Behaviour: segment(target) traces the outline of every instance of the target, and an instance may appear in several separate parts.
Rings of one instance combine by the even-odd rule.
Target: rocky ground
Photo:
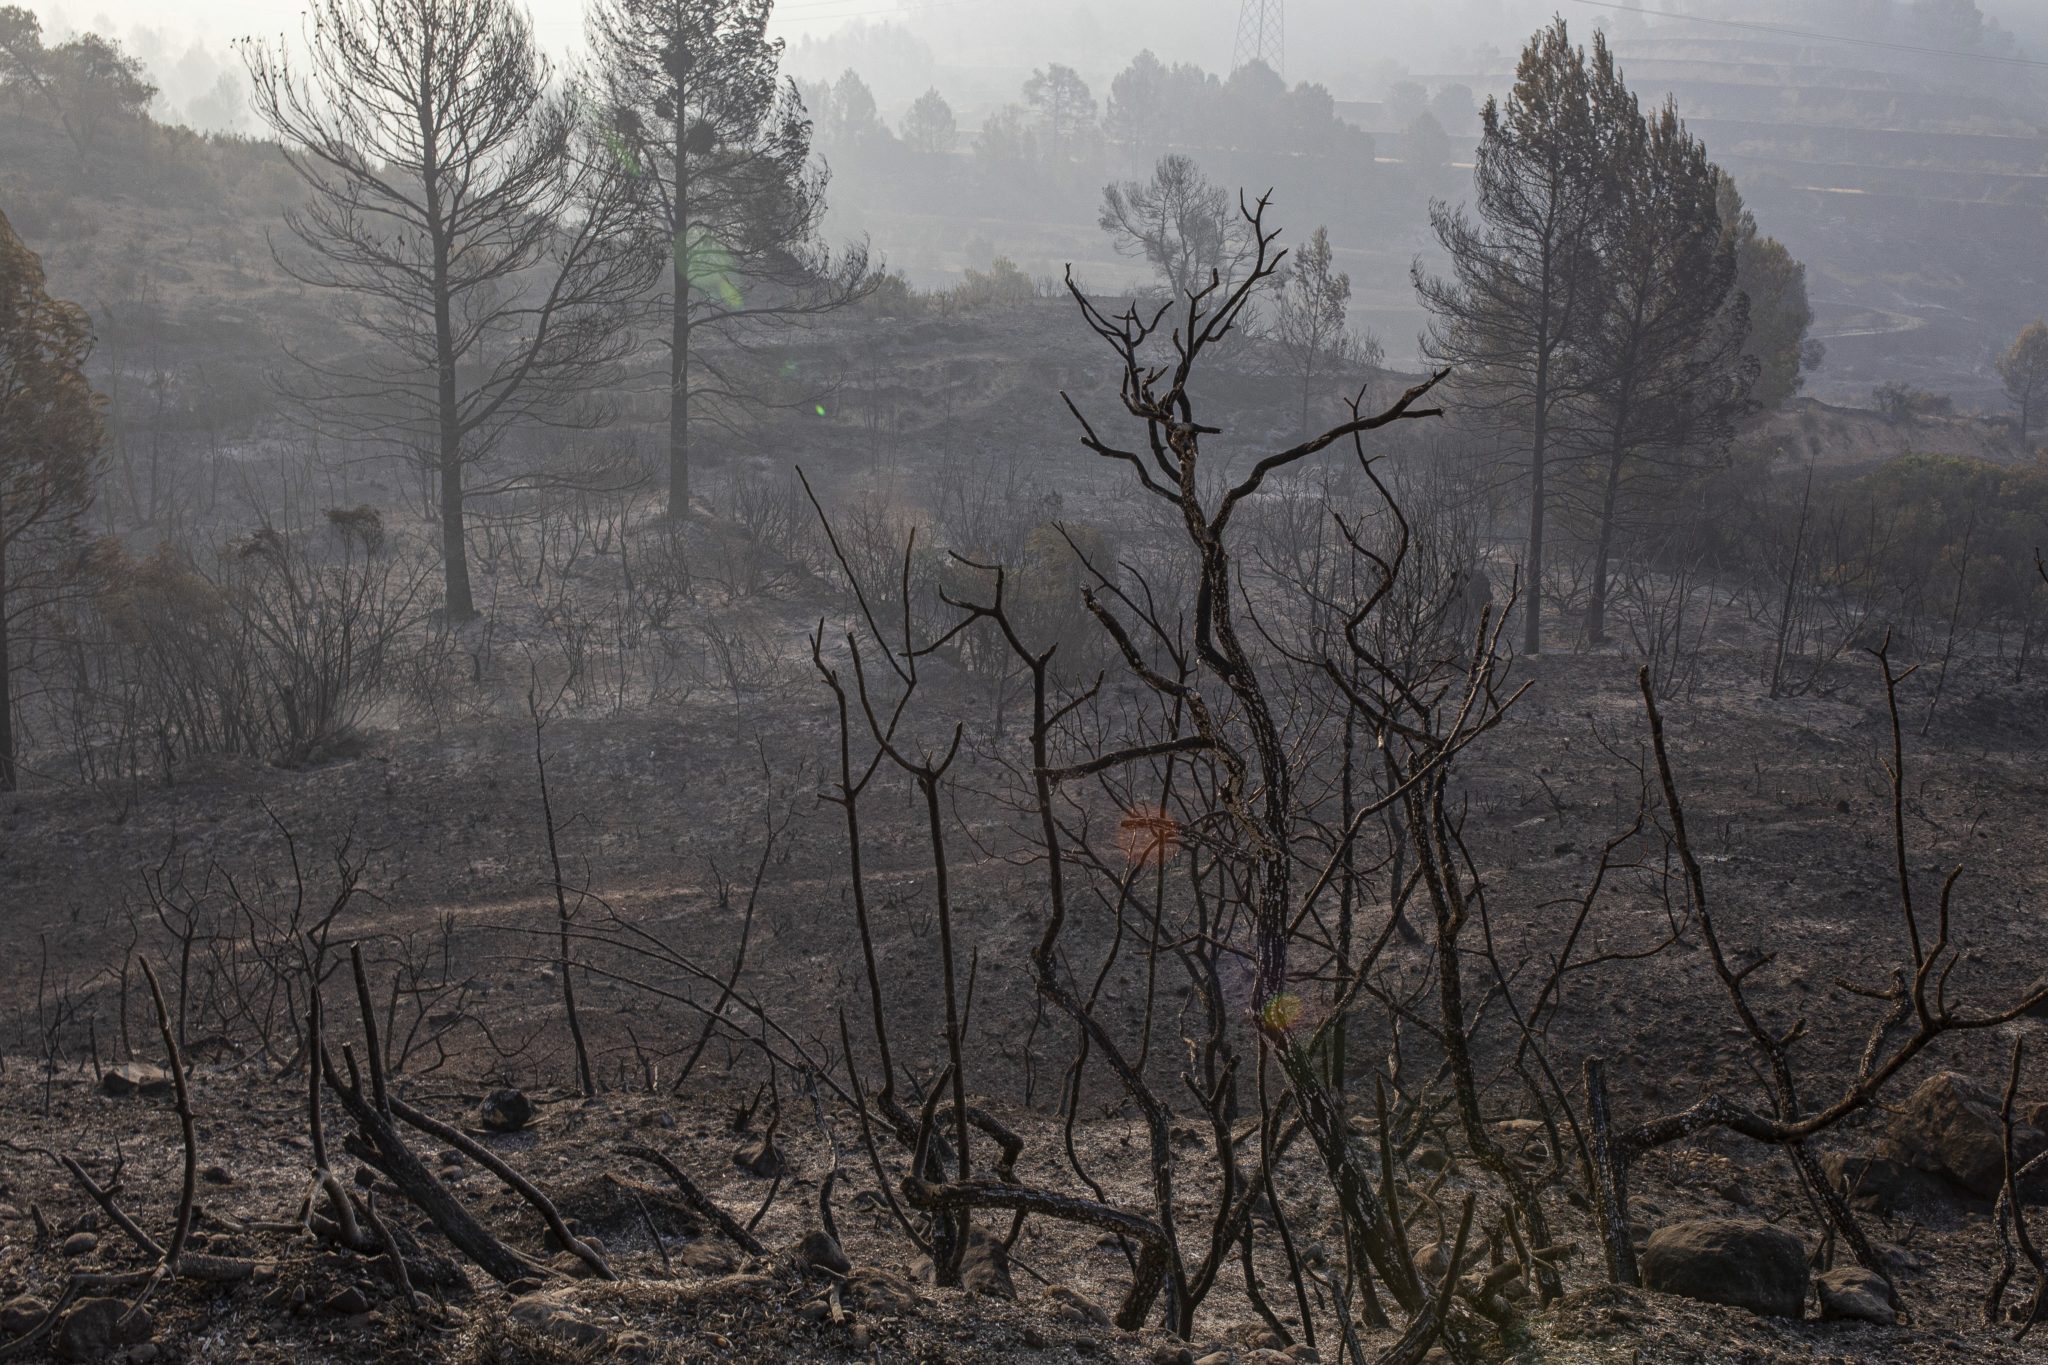
[[[599,1249],[620,1279],[601,1281],[551,1244],[539,1217],[475,1161],[450,1148],[428,1153],[437,1181],[564,1278],[504,1290],[419,1287],[413,1304],[369,1259],[337,1253],[297,1225],[309,1161],[295,1106],[248,1069],[199,1068],[194,1085],[201,1176],[190,1250],[249,1267],[232,1280],[133,1284],[62,1301],[67,1277],[145,1273],[155,1260],[57,1175],[46,1153],[80,1144],[122,1153],[118,1180],[91,1162],[143,1229],[161,1236],[176,1198],[180,1149],[163,1074],[141,1067],[124,1079],[56,1078],[45,1092],[20,1063],[9,1068],[2,1286],[10,1355],[75,1360],[365,1360],[915,1361],[1082,1360],[1272,1362],[1318,1358],[1305,1343],[1284,1350],[1242,1305],[1220,1304],[1195,1342],[1115,1330],[1107,1321],[1126,1272],[1118,1252],[1033,1224],[1008,1255],[992,1242],[969,1255],[966,1290],[933,1289],[885,1226],[857,1145],[838,1133],[840,1257],[819,1250],[815,1194],[832,1161],[820,1132],[769,1141],[657,1098],[538,1095],[530,1120],[508,1132],[504,1099],[441,1092],[418,1102],[463,1121],[470,1138],[547,1188],[572,1231]],[[2030,1349],[1975,1325],[1985,1204],[1949,1179],[1901,1163],[1865,1173],[1858,1205],[1874,1212],[1904,1296],[1896,1319],[1880,1297],[1855,1292],[1853,1269],[1822,1276],[1810,1295],[1803,1234],[1779,1225],[1795,1197],[1784,1171],[1700,1150],[1651,1163],[1636,1212],[1657,1225],[1643,1243],[1643,1270],[1650,1285],[1773,1309],[1768,1314],[1661,1292],[1588,1285],[1523,1321],[1487,1358],[1519,1362],[2020,1361]],[[618,1154],[629,1143],[671,1152],[707,1194],[744,1222],[776,1190],[754,1230],[762,1251],[750,1255],[686,1205],[657,1169]],[[1916,1098],[1907,1113],[1946,1113],[1949,1122],[1899,1151],[1912,1161],[1967,1152],[1982,1115],[1949,1112]],[[1091,1124],[1081,1138],[1095,1156],[1131,1135],[1118,1125]],[[446,1244],[422,1231],[416,1255],[445,1264]],[[1284,1173],[1283,1190],[1298,1195],[1314,1183],[1299,1169]]]

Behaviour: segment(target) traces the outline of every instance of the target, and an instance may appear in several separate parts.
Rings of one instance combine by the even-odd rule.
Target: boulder
[[[861,1267],[849,1275],[844,1295],[848,1302],[873,1314],[884,1316],[902,1316],[913,1310],[919,1299],[919,1293],[910,1280],[889,1270],[873,1267]]]
[[[1896,1324],[1897,1315],[1892,1305],[1890,1289],[1882,1277],[1860,1266],[1846,1265],[1826,1271],[1816,1278],[1821,1318],[1829,1320],[1864,1321],[1888,1326]]]
[[[81,1300],[68,1310],[57,1326],[52,1342],[52,1351],[59,1359],[76,1362],[89,1362],[103,1359],[117,1350],[147,1342],[153,1334],[153,1319],[147,1307],[130,1312],[130,1303],[120,1298],[100,1297]]]
[[[732,1251],[723,1243],[709,1238],[698,1238],[687,1242],[675,1249],[673,1258],[676,1263],[708,1277],[732,1273],[737,1267],[738,1262]]]
[[[1077,1324],[1099,1328],[1109,1327],[1111,1320],[1110,1314],[1100,1306],[1077,1291],[1065,1285],[1053,1284],[1044,1289],[1042,1299],[1050,1316]]]
[[[321,1305],[323,1311],[340,1316],[353,1316],[369,1312],[370,1299],[361,1287],[349,1284],[336,1290],[325,1298]]]
[[[536,1111],[532,1101],[520,1090],[513,1088],[503,1088],[494,1091],[482,1102],[479,1112],[479,1120],[483,1128],[493,1132],[506,1133],[518,1131],[532,1122]]]
[[[785,1174],[787,1168],[781,1153],[771,1134],[764,1133],[740,1144],[731,1155],[734,1165],[758,1178],[769,1179]]]
[[[970,1225],[967,1245],[960,1261],[961,1286],[971,1292],[991,1297],[1014,1300],[1016,1295],[1009,1269],[1007,1248],[1001,1239],[992,1236],[979,1227]],[[918,1257],[911,1268],[914,1275],[927,1282],[934,1282],[937,1273],[930,1257]]]
[[[517,1300],[509,1310],[512,1321],[574,1349],[595,1350],[607,1341],[606,1329],[585,1315],[581,1309],[565,1297],[555,1293],[531,1293]]]
[[[1823,1152],[1819,1160],[1828,1183],[1857,1207],[1887,1214],[1906,1207],[1925,1207],[1954,1200],[1952,1185],[1897,1158],[1880,1154],[1857,1155],[1839,1152]]]
[[[806,1266],[843,1278],[851,1271],[851,1264],[839,1242],[830,1234],[821,1229],[815,1229],[805,1235],[799,1247],[799,1257]]]
[[[1801,1317],[1809,1280],[1804,1247],[1798,1236],[1759,1220],[1705,1218],[1670,1223],[1653,1230],[1640,1256],[1640,1269],[1645,1287],[1702,1301],[1744,1308],[1763,1316]]]
[[[163,1096],[174,1092],[174,1083],[168,1071],[149,1064],[130,1062],[112,1067],[102,1074],[100,1084],[101,1091],[108,1096],[121,1097],[138,1094],[147,1097]]]
[[[1017,1296],[1008,1265],[1008,1249],[1002,1240],[983,1231],[978,1227],[972,1227],[961,1263],[962,1286],[972,1292],[991,1297],[1014,1300]]]
[[[49,1305],[41,1299],[30,1295],[19,1295],[0,1305],[0,1338],[13,1338],[23,1335],[40,1324],[49,1312]]]
[[[1908,1096],[1893,1117],[1884,1152],[1924,1171],[1940,1175],[1982,1197],[1995,1197],[2003,1182],[2004,1156],[2000,1098],[1958,1072],[1945,1071],[1929,1077]],[[2014,1154],[2020,1164],[2048,1148],[2048,1137],[2031,1124],[2015,1123]]]

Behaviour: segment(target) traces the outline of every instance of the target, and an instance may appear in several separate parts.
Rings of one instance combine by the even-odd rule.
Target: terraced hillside
[[[1719,162],[1733,172],[1762,223],[1806,263],[1828,364],[1809,379],[1808,392],[1829,402],[1865,402],[1877,382],[1900,380],[1953,395],[1963,408],[2001,412],[2006,405],[1990,359],[2026,324],[2048,308],[2048,102],[2040,69],[2003,60],[1935,58],[1762,32],[1668,21],[1618,31],[1612,41],[1632,87],[1649,100],[1669,94]],[[1799,4],[1758,5],[1749,19],[1792,28],[1821,27]],[[1430,76],[1429,84],[1465,83],[1477,90],[1503,90],[1511,78],[1504,70]]]

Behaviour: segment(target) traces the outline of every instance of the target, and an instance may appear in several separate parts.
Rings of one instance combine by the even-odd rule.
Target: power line
[[[2016,56],[1970,52],[1800,29],[1754,21],[1723,19],[1650,10],[1636,5],[1618,3],[1614,0],[1570,0],[1576,4],[1656,18],[1769,33],[1773,35],[1887,50],[2035,69],[2048,69],[2048,62]]]

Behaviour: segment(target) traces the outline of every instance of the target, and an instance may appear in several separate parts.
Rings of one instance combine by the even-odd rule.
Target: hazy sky
[[[1165,58],[1227,70],[1232,54],[1241,0],[782,0],[775,7],[775,26],[792,44],[841,29],[854,21],[899,20],[928,42],[943,65],[1025,69],[1060,60],[1105,77],[1146,46]],[[1516,45],[1560,0],[1286,0],[1286,75],[1357,87],[1368,73],[1395,64],[1428,71],[1444,58],[1446,46]],[[206,4],[167,5],[161,0],[28,0],[52,34],[83,28],[110,31],[147,61],[170,93],[187,84],[165,68],[200,51],[227,63],[230,40],[242,35],[297,34],[305,7],[290,0],[206,0]],[[549,48],[566,51],[580,40],[583,0],[530,0],[529,7]]]
[[[1230,68],[1241,0],[779,0],[774,27],[790,41],[796,74],[827,77],[851,60],[875,88],[890,118],[931,80],[966,110],[1014,97],[1020,75],[1053,60],[1074,65],[1104,95],[1108,79],[1142,48],[1218,71]],[[1589,0],[1285,0],[1285,76],[1323,82],[1340,98],[1370,97],[1401,76],[1502,70],[1530,33],[1553,13],[1562,13],[1583,31],[1625,17]],[[147,64],[165,96],[158,115],[212,126],[239,103],[239,93],[216,86],[225,71],[240,76],[230,40],[243,35],[298,35],[305,10],[299,0],[211,0],[174,6],[159,0],[28,0],[52,35],[82,28],[111,32]],[[844,42],[802,53],[804,39],[821,40],[856,24],[890,21],[903,23],[930,52],[931,62],[893,65],[873,48],[849,50]],[[560,55],[580,45],[584,0],[527,0],[546,46]],[[1683,11],[1699,8],[1784,24],[1798,12],[1772,0],[1634,0],[1648,10]],[[2048,44],[2048,0],[1979,0],[1985,12]]]

